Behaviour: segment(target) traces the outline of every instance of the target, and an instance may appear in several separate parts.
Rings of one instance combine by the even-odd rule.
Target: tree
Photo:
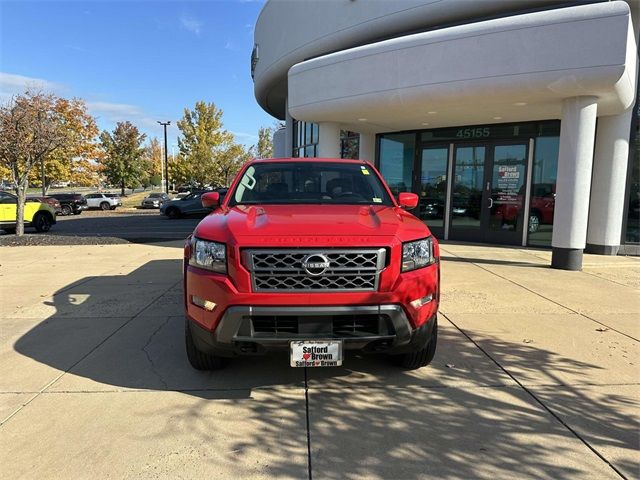
[[[14,96],[7,102],[0,106],[0,165],[9,170],[13,181],[18,199],[17,204],[16,232],[18,236],[24,234],[24,207],[28,185],[29,176],[33,170],[50,155],[57,151],[65,143],[64,120],[56,108],[59,98],[53,95],[35,91],[28,90],[23,94]]]
[[[231,182],[244,163],[248,161],[252,156],[252,149],[245,149],[241,144],[234,144],[219,155],[218,160],[216,163],[216,174],[219,181],[215,186],[228,186]]]
[[[270,127],[261,127],[258,132],[258,142],[255,146],[255,154],[256,158],[269,158],[273,157],[273,139],[274,129]]]
[[[231,149],[235,145],[233,135],[223,128],[222,116],[224,111],[217,108],[214,103],[208,103],[198,100],[193,111],[185,107],[183,118],[177,122],[182,135],[178,139],[178,145],[183,164],[174,166],[174,170],[179,170],[185,181],[197,183],[202,185],[210,183],[218,186],[227,184],[226,172],[233,169],[229,166],[231,159]],[[178,180],[172,176],[172,180]]]
[[[88,112],[84,101],[76,98],[69,100],[57,97],[54,108],[60,119],[60,127],[64,137],[62,144],[54,151],[47,155],[44,159],[45,193],[54,181],[66,180],[81,185],[90,185],[95,184],[97,175],[97,159],[100,155],[100,150],[96,140],[99,131],[94,118]],[[42,186],[42,164],[41,168],[33,169],[30,175],[29,184]]]
[[[139,184],[144,171],[144,158],[145,150],[142,145],[146,135],[140,133],[137,127],[127,121],[118,123],[112,133],[105,131],[100,135],[104,155],[101,161],[104,173],[110,183],[121,186],[121,195],[125,195],[125,187],[133,188]]]
[[[143,186],[149,186],[151,185],[156,186],[161,185],[163,158],[163,151],[160,142],[157,138],[151,138],[145,149]],[[155,184],[154,182],[157,177],[157,181]]]

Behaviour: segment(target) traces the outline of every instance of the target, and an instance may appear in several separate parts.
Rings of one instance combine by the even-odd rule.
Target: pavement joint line
[[[524,392],[525,392],[547,412],[570,432],[598,457],[605,463],[623,479],[627,480],[629,479],[608,460],[594,447],[583,438],[579,433],[566,423],[563,419],[544,403],[526,386],[504,367],[467,333],[443,313],[444,317],[470,341],[499,368],[516,382]]]
[[[595,278],[596,278],[607,281],[611,283],[625,287],[630,288],[635,291],[638,291],[635,287],[604,277],[595,274],[587,271],[583,269],[582,272]],[[593,267],[588,267],[591,268],[595,268]]]
[[[4,420],[0,421],[0,428],[4,425],[27,406],[31,403],[50,387],[53,385],[71,370],[75,367],[99,348],[117,333],[134,320],[152,304],[158,300],[174,287],[182,282],[181,279],[152,300],[141,310],[123,323],[88,352],[64,371],[61,373],[39,390],[39,392],[8,416]]]
[[[515,281],[503,276],[469,260],[467,263],[471,264],[491,274],[509,282],[546,300],[580,316],[593,322],[608,328],[609,330],[614,331],[624,336],[637,342],[640,342],[640,340],[613,327],[592,318],[578,311],[566,306],[535,291]],[[459,257],[458,255],[452,254],[457,257],[463,259],[466,257]]]

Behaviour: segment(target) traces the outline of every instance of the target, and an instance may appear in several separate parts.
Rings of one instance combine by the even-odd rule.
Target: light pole
[[[169,194],[169,185],[168,168],[167,145],[167,127],[172,122],[168,121],[164,122],[158,121],[156,122],[164,127],[164,157],[165,163],[164,161],[165,177],[165,185],[166,193]]]

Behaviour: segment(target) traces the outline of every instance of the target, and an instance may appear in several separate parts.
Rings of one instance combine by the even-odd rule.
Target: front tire
[[[101,205],[100,206],[101,210],[106,211],[110,209],[111,207],[111,205],[107,202],[103,202],[99,204]]]
[[[38,233],[48,232],[52,226],[52,222],[49,216],[43,213],[39,213],[34,216],[32,223]]]
[[[70,206],[68,205],[62,205],[61,210],[61,214],[64,216],[68,216],[72,214],[72,210]]]
[[[193,339],[188,320],[185,319],[185,335],[186,351],[189,362],[194,369],[201,370],[216,370],[222,368],[224,364],[223,358],[219,357],[200,351],[195,344]]]
[[[413,370],[429,365],[435,356],[437,343],[437,332],[438,326],[435,318],[431,337],[429,341],[422,349],[395,357],[398,365],[404,369]]]

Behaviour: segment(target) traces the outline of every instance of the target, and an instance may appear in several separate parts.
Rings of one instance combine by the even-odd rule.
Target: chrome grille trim
[[[379,277],[386,264],[386,248],[366,248],[350,249],[316,248],[314,249],[247,249],[242,252],[243,264],[251,273],[252,292],[295,292],[378,291]],[[321,275],[311,275],[302,268],[303,259],[311,255],[324,255],[329,261],[330,266]]]

